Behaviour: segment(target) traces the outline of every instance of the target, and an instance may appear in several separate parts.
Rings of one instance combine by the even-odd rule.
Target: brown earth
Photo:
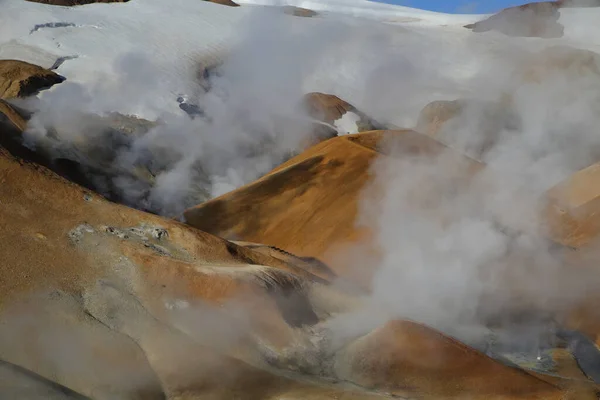
[[[51,71],[35,65],[21,61],[15,60],[0,60],[0,99],[6,99],[29,96],[35,94],[41,90],[46,89],[56,84],[63,82],[65,78]]]
[[[350,104],[336,96],[322,93],[318,93],[310,93],[305,96],[304,101],[310,115],[319,120],[331,124],[336,120],[342,117],[348,111],[355,112],[356,108]]]
[[[463,100],[438,100],[427,104],[420,112],[415,130],[419,132],[424,133],[431,136],[436,137],[438,133],[446,122],[460,115],[463,111],[466,105]]]
[[[3,100],[0,100],[0,125],[6,126],[6,129],[14,129],[20,132],[24,131],[27,123],[24,117],[16,110],[14,106]]]
[[[280,248],[301,256],[310,256],[322,259],[338,274],[364,281],[373,271],[344,271],[346,263],[337,259],[337,250],[346,249],[351,243],[360,247],[369,245],[370,231],[356,226],[356,221],[363,190],[370,179],[370,163],[393,147],[395,155],[408,154],[438,154],[447,147],[422,134],[407,131],[376,131],[334,138],[314,146],[298,156],[293,158],[251,184],[187,210],[184,215],[187,223],[198,228],[230,239],[262,243]],[[480,165],[473,161],[466,161],[478,169]]]
[[[363,287],[368,287],[377,261],[377,249],[369,231],[347,221],[356,219],[362,194],[369,190],[369,198],[376,200],[378,188],[370,186],[369,165],[378,157],[412,155],[418,154],[439,157],[442,151],[455,157],[453,164],[467,163],[468,168],[457,170],[469,176],[480,169],[483,165],[450,151],[438,142],[412,131],[379,131],[339,137],[322,143],[278,167],[258,181],[187,211],[186,216],[188,222],[200,228],[226,237],[263,243],[299,254],[319,257],[331,266],[337,277],[347,278]],[[581,293],[585,310],[579,310],[573,303],[565,304],[562,310],[548,309],[531,292],[530,288],[519,283],[523,278],[522,269],[527,261],[522,255],[515,254],[502,261],[511,265],[497,268],[506,272],[496,278],[499,291],[510,286],[511,298],[507,299],[505,290],[501,308],[493,318],[503,320],[534,309],[554,313],[568,327],[584,332],[593,338],[600,337],[600,313],[590,314],[594,298]],[[346,366],[339,373],[362,386],[374,387],[387,393],[406,394],[402,389],[418,387],[446,394],[447,389],[424,383],[427,373],[419,372],[406,383],[395,386],[388,383],[403,380],[389,377],[395,369],[394,357],[387,361],[377,353],[373,357],[374,367],[365,370],[377,372],[353,375],[352,364],[342,351],[340,364]],[[572,399],[593,398],[594,386],[588,381],[566,381],[562,378],[552,379],[542,375],[541,379],[573,392]],[[595,267],[574,264],[552,272],[557,276],[568,277],[572,268],[580,268],[581,277],[590,272],[594,276]],[[479,392],[487,380],[483,376],[467,380],[478,389],[460,386],[456,394],[470,391]],[[534,394],[523,392],[513,393],[509,385],[498,384],[514,395],[529,398],[552,398],[556,395]],[[439,196],[425,189],[421,204]],[[568,369],[570,359],[564,358],[557,362]],[[445,372],[433,369],[430,376],[444,376]],[[360,370],[369,364],[365,357],[361,357]],[[399,376],[404,377],[408,374],[400,369],[406,362],[397,367]],[[280,251],[271,247],[262,248],[270,254]],[[486,304],[495,302],[493,297],[481,300]],[[452,180],[452,185],[460,189],[460,182]],[[589,279],[590,286],[595,284],[596,279]],[[363,269],[357,270],[352,267],[358,264]],[[385,347],[378,340],[376,347]]]
[[[593,241],[600,233],[600,219],[598,212],[600,205],[600,193],[598,189],[600,181],[600,164],[595,164],[577,172],[564,181],[558,184],[549,190],[546,197],[547,203],[544,210],[548,224],[548,233],[553,240],[570,247],[579,248]]]
[[[249,242],[238,241],[234,241],[234,243],[260,253],[265,254],[278,259],[298,265],[302,265],[304,270],[306,270],[328,281],[333,281],[336,277],[335,272],[327,265],[316,258],[312,257],[300,257],[279,248],[262,244]]]
[[[72,113],[67,116],[80,127],[85,134],[70,142],[60,141],[60,137],[47,136],[36,143],[36,152],[29,150],[22,145],[22,134],[25,129],[29,112],[0,99],[0,124],[5,129],[0,138],[0,144],[23,157],[45,166],[64,177],[91,190],[100,191],[105,197],[115,201],[123,201],[123,194],[114,187],[113,179],[117,176],[126,177],[137,183],[138,187],[148,191],[153,187],[155,170],[151,170],[150,165],[141,165],[118,167],[115,158],[123,146],[127,146],[135,139],[154,127],[158,123],[116,113],[101,116],[93,114]]]
[[[0,362],[0,393],[7,398],[38,399],[59,400],[83,400],[86,398],[78,394],[28,371],[5,362]]]
[[[324,281],[287,259],[277,258],[235,244],[176,222],[111,203],[61,178],[43,167],[17,157],[4,148],[0,148],[0,253],[3,260],[0,284],[0,359],[91,398],[162,398],[164,391],[171,399],[185,391],[187,398],[243,399],[296,398],[329,398],[366,399],[370,396],[304,384],[261,371],[224,353],[229,353],[258,364],[262,363],[262,346],[275,351],[297,336],[293,327],[319,321],[306,297],[314,284],[327,290]],[[194,320],[184,315],[187,307],[197,316],[205,309],[214,331],[209,334]],[[243,317],[241,321],[222,312],[238,302]],[[208,345],[224,350],[222,354]],[[258,348],[253,339],[260,338]]]
[[[560,7],[562,8],[566,8],[573,7],[571,8],[584,7],[599,7],[600,5],[600,1],[598,0],[557,0],[558,3],[560,3]]]
[[[514,92],[523,85],[542,85],[551,84],[558,77],[576,81],[582,79],[600,79],[600,55],[591,51],[579,49],[568,46],[550,46],[538,52],[526,55],[518,61],[504,90],[493,100],[488,100],[473,98],[434,101],[426,105],[420,112],[415,130],[434,137],[447,145],[476,159],[480,159],[496,142],[501,131],[519,129],[521,117],[513,102]]]
[[[312,343],[315,336],[306,332],[333,314],[350,310],[359,300],[327,285],[342,274],[363,283],[373,271],[348,271],[344,265],[352,253],[340,258],[338,249],[347,250],[348,244],[369,247],[371,233],[354,225],[361,197],[370,179],[370,166],[375,158],[418,154],[436,156],[448,148],[415,131],[376,131],[331,139],[284,163],[256,182],[185,212],[189,222],[211,233],[206,233],[166,219],[113,204],[39,166],[45,162],[12,139],[24,130],[27,118],[13,105],[0,100],[0,257],[5,261],[0,267],[0,396],[28,389],[32,398],[223,399],[332,399],[353,400],[382,398],[372,393],[427,399],[451,398],[494,399],[593,399],[595,393],[568,352],[558,353],[561,374],[577,378],[577,382],[551,378],[502,365],[487,356],[425,326],[407,321],[395,321],[347,343],[329,356],[334,370],[315,373]],[[593,206],[595,170],[591,167],[549,193],[565,208],[585,217],[583,221],[558,223],[558,229],[572,229],[564,236],[579,247],[580,232],[589,239],[598,233]],[[600,318],[591,299],[568,323],[600,342]],[[452,152],[473,173],[482,165]],[[351,383],[344,386],[333,385],[319,376]],[[212,234],[245,241],[227,241]],[[307,383],[305,373],[317,376]]]

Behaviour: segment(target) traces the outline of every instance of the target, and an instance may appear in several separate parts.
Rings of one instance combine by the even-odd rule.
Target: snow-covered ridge
[[[252,19],[262,13],[269,19],[286,18],[276,29],[299,26],[308,31],[326,25],[328,20],[361,20],[350,33],[359,41],[374,30],[387,41],[376,50],[358,49],[350,40],[345,55],[326,71],[328,75],[314,78],[307,84],[306,91],[334,91],[362,107],[361,99],[353,96],[364,91],[361,82],[369,70],[361,53],[368,51],[373,60],[390,59],[382,64],[399,63],[398,73],[412,65],[424,70],[421,76],[443,77],[444,83],[438,85],[435,79],[424,78],[422,92],[428,96],[415,100],[415,108],[428,100],[460,95],[449,91],[448,80],[457,80],[455,87],[466,87],[462,84],[496,58],[505,56],[507,49],[516,45],[537,47],[561,44],[600,52],[600,8],[562,9],[560,21],[565,27],[565,37],[559,39],[509,38],[497,33],[474,33],[462,26],[483,19],[486,15],[457,15],[440,13],[362,0],[239,0],[245,6],[232,8],[200,0],[132,0],[126,3],[96,4],[66,8],[18,0],[0,0],[2,20],[0,27],[0,58],[13,58],[31,62],[48,68],[53,67],[71,83],[80,84],[88,90],[100,109],[111,109],[152,118],[164,112],[181,113],[176,98],[182,95],[190,95],[191,83],[200,65],[220,61],[241,40],[248,40],[249,32],[263,22]],[[313,18],[299,18],[275,12],[273,7],[261,7],[291,5],[319,11],[320,15]],[[323,29],[324,40],[330,33]],[[283,32],[272,32],[272,36],[278,36]],[[95,95],[101,91],[105,96]]]
[[[452,14],[442,13],[408,7],[375,2],[367,0],[264,0],[241,0],[237,3],[252,5],[266,5],[273,6],[290,5],[320,11],[348,14],[357,17],[364,17],[377,19],[385,21],[392,21],[409,23],[411,22],[429,25],[463,25],[475,22],[488,16],[484,14]]]
[[[88,85],[103,85],[107,83],[107,78],[122,75],[122,79],[144,79],[144,75],[152,75],[158,71],[162,78],[160,82],[149,82],[162,92],[175,92],[183,90],[187,84],[187,77],[194,73],[192,69],[201,63],[210,63],[221,58],[231,47],[234,42],[235,27],[250,10],[230,8],[202,1],[188,0],[134,0],[126,3],[96,4],[69,8],[53,6],[17,0],[5,0],[0,3],[2,19],[0,26],[0,58],[13,58],[31,62],[49,68],[62,58],[69,58],[58,67],[57,72],[67,77],[70,82],[80,82]],[[159,109],[166,106],[158,97],[153,103],[154,108]]]
[[[190,79],[199,65],[217,62],[227,54],[252,23],[243,24],[249,16],[271,10],[249,5],[284,5],[267,0],[264,4],[259,0],[242,7],[233,8],[198,0],[132,0],[126,3],[98,4],[67,8],[17,0],[2,0],[0,4],[3,22],[0,26],[0,57],[23,60],[48,68],[54,68],[71,82],[82,84],[92,92],[96,86],[106,91],[109,85],[113,85],[115,92],[126,98],[117,105],[124,107],[121,111],[154,118],[163,111],[180,112],[173,99],[188,91]],[[327,13],[311,20],[273,14],[272,18],[287,18],[289,24],[318,24],[321,19],[338,14],[363,17],[414,25],[460,25],[480,18],[477,16],[455,16],[359,0],[328,0],[321,2],[291,1],[284,4],[302,6]],[[145,88],[145,93],[120,93],[131,79],[138,81],[146,79],[154,89]],[[144,106],[136,107],[135,95],[144,97]]]

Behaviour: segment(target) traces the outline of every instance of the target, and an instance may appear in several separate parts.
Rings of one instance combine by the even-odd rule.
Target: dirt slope
[[[285,14],[291,15],[299,17],[313,17],[318,15],[318,13],[317,12],[310,9],[292,6],[287,5],[289,6],[283,6],[283,10]]]
[[[594,164],[577,172],[564,181],[558,184],[549,190],[546,197],[547,203],[545,210],[548,223],[548,231],[550,236],[558,242],[570,247],[579,248],[593,241],[600,233],[600,221],[597,213],[600,208],[600,192],[598,192],[598,183],[600,183],[600,165]]]
[[[458,342],[435,332],[419,324],[406,321],[394,321],[355,341],[344,349],[336,361],[335,367],[341,376],[367,387],[374,387],[399,396],[410,395],[410,388],[423,388],[421,395],[425,398],[440,398],[455,399],[474,398],[501,399],[517,398],[538,399],[562,399],[564,394],[555,387],[520,370],[509,368]],[[385,349],[385,354],[377,349]]]
[[[29,96],[34,94],[41,90],[46,89],[56,84],[63,82],[64,78],[53,72],[32,64],[16,60],[0,60],[0,99],[6,99]]]
[[[428,399],[450,398],[497,399],[560,399],[566,391],[526,373],[501,364],[423,325],[397,321],[332,349],[324,325],[330,316],[351,311],[361,300],[327,285],[338,273],[316,259],[295,255],[262,240],[235,243],[179,223],[112,203],[19,156],[31,154],[16,146],[0,149],[0,256],[4,261],[0,270],[0,360],[23,372],[15,382],[35,383],[47,394],[57,387],[67,388],[67,398],[122,399],[323,399],[368,400],[391,394]],[[291,247],[300,243],[309,255],[316,249],[325,254],[329,245],[365,236],[351,223],[357,212],[358,195],[368,180],[370,162],[378,156],[437,155],[448,149],[434,140],[412,131],[378,131],[332,139],[308,150],[237,193],[225,205],[220,215],[242,224],[231,227],[256,238],[265,233]],[[12,135],[25,120],[18,113],[0,123],[0,138]],[[452,152],[476,171],[482,165]],[[249,210],[243,200],[263,208]],[[17,111],[5,104],[6,116]],[[297,224],[308,232],[294,229]]]
[[[240,5],[236,3],[231,0],[205,0],[216,4],[218,4],[233,7],[239,7]]]

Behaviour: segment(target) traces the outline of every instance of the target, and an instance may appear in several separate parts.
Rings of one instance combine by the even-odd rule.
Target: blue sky
[[[508,7],[541,0],[378,0],[383,2],[424,9],[443,12],[458,13],[490,13]]]

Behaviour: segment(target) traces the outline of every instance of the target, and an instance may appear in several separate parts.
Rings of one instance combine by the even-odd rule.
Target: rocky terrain
[[[597,38],[600,10],[594,2],[563,1],[528,4],[491,15],[447,15],[365,1],[301,3],[135,0],[96,5],[94,1],[46,1],[6,0],[0,8],[0,78],[0,399],[273,399],[410,399],[587,400],[600,396],[599,234],[600,135],[600,42]]]

